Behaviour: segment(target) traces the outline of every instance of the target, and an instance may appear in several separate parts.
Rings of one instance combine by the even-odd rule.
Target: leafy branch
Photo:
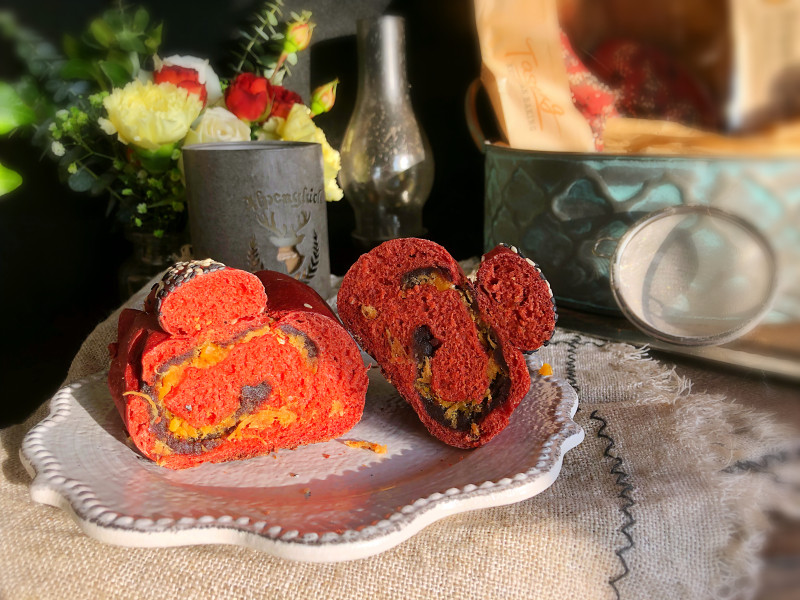
[[[281,84],[284,77],[291,74],[289,66],[297,63],[296,53],[291,53],[285,57],[285,61],[280,60],[285,36],[284,32],[286,24],[283,20],[283,0],[267,0],[259,11],[253,15],[251,28],[239,31],[239,36],[242,41],[238,51],[232,53],[237,62],[230,65],[234,75],[247,71],[262,74],[276,84]],[[300,15],[292,11],[289,16],[296,21],[307,19],[310,14],[305,11]]]
[[[165,144],[156,150],[146,150],[113,135],[118,129],[108,108],[128,93],[135,95],[139,92],[136,84],[125,90],[126,85],[137,79],[143,67],[158,50],[162,39],[162,24],[152,24],[146,8],[124,6],[122,0],[117,0],[114,6],[95,19],[78,35],[64,37],[63,53],[35,32],[20,26],[9,12],[0,11],[0,36],[10,41],[27,71],[27,75],[13,85],[0,82],[0,135],[13,131],[34,130],[33,143],[43,148],[58,164],[59,177],[71,190],[108,197],[108,214],[115,213],[120,220],[158,235],[166,231],[180,229],[185,221],[185,189],[179,167],[180,143]],[[239,49],[231,66],[236,75],[243,72],[259,73],[278,86],[297,60],[297,52],[308,47],[314,25],[309,11],[294,12],[283,8],[285,0],[265,0],[241,35]],[[21,176],[0,164],[0,195],[21,184]]]
[[[242,30],[238,33],[244,41],[239,52],[234,53],[234,58],[238,59],[237,63],[232,66],[234,73],[238,74],[247,68],[253,69],[253,62],[262,63],[265,57],[263,53],[265,46],[282,34],[276,29],[279,25],[278,16],[283,16],[280,8],[283,4],[282,0],[275,0],[274,2],[266,1],[262,9],[253,16],[252,32]]]
[[[96,125],[98,117],[104,114],[103,101],[107,93],[102,92],[92,95],[66,110],[59,110],[48,129],[52,140],[50,151],[58,160],[59,176],[75,192],[87,192],[91,195],[107,194],[109,198],[108,214],[116,210],[123,221],[152,232],[158,237],[166,230],[179,229],[185,218],[185,189],[176,160],[181,152],[176,149],[170,157],[170,167],[163,172],[152,173],[129,154],[127,147],[117,142],[113,137],[99,131]]]
[[[35,122],[35,113],[22,100],[12,86],[4,82],[0,82],[0,135],[4,135],[12,132],[18,128]],[[17,188],[23,182],[20,174],[0,163],[0,196],[4,195]]]
[[[84,80],[92,82],[96,89],[107,91],[113,87],[122,87],[137,76],[145,59],[156,53],[161,43],[163,24],[151,25],[149,14],[143,6],[133,11],[129,10],[120,3],[118,7],[106,11],[103,16],[93,20],[86,31],[77,37],[68,35],[64,37],[64,48],[67,58],[60,71],[61,77],[67,80]]]
[[[185,190],[177,164],[177,156],[170,157],[170,169],[153,175],[128,155],[128,148],[98,128],[98,118],[106,116],[103,101],[111,88],[121,87],[136,78],[144,61],[157,52],[162,37],[162,24],[152,25],[146,8],[129,9],[120,3],[90,23],[86,30],[78,36],[64,36],[64,54],[37,33],[19,25],[9,12],[0,12],[0,35],[12,43],[27,72],[14,86],[0,82],[0,130],[0,134],[29,125],[36,127],[32,142],[42,147],[57,161],[60,179],[73,191],[108,196],[107,214],[115,213],[123,220],[158,235],[168,229],[180,228],[185,217],[184,194]],[[0,195],[19,185],[22,177],[0,164]]]
[[[25,67],[27,74],[13,86],[21,101],[33,111],[36,117],[35,121],[40,123],[52,116],[58,106],[67,104],[75,99],[86,90],[86,84],[81,82],[65,81],[61,77],[61,71],[66,59],[51,43],[34,31],[20,25],[10,12],[0,12],[0,35],[13,45],[15,53]]]

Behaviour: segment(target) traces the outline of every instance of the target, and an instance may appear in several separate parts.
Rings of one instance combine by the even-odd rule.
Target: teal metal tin
[[[513,244],[542,267],[560,304],[603,314],[622,314],[612,293],[609,276],[611,259],[619,240],[632,225],[658,210],[685,205],[710,206],[738,217],[754,226],[771,244],[778,258],[778,294],[769,320],[798,320],[800,314],[800,157],[741,157],[622,155],[595,153],[562,153],[518,150],[486,141],[477,122],[474,106],[477,89],[474,83],[467,96],[467,121],[475,143],[485,155],[484,248],[488,251],[500,242]]]
[[[546,274],[558,300],[574,307],[595,311],[617,313],[618,309],[609,284],[609,261],[620,238],[637,221],[658,210],[683,205],[707,205],[724,210],[753,224],[780,250],[788,252],[793,241],[799,246],[797,221],[800,204],[800,163],[796,160],[774,160],[559,154],[520,151],[487,144],[485,175],[484,247],[488,250],[501,241],[515,245],[539,263]]]

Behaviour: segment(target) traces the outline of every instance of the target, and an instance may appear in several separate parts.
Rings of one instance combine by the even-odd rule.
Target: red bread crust
[[[273,271],[266,270],[253,273],[260,279],[269,300],[269,310],[272,315],[288,311],[314,312],[331,318],[338,322],[338,318],[323,298],[311,287],[287,275]]]
[[[431,434],[446,443],[461,448],[473,448],[485,444],[505,427],[511,414],[529,389],[530,378],[522,353],[510,343],[504,331],[492,329],[479,312],[475,290],[457,263],[444,248],[427,240],[408,238],[386,242],[359,258],[344,277],[338,296],[339,313],[346,327],[361,345],[378,363],[384,375],[410,404]],[[504,399],[474,419],[475,429],[469,424],[448,425],[444,407],[451,403],[482,400],[484,409],[491,402],[483,396],[493,383],[492,361],[504,368],[507,388]],[[430,372],[427,376],[420,350],[427,343],[430,347]],[[420,382],[429,380],[430,393],[427,400],[420,391]],[[481,340],[486,331],[499,350],[495,351]],[[431,273],[437,274],[431,282],[424,278]],[[435,417],[437,411],[444,413]]]
[[[157,301],[158,289],[154,289],[146,304],[148,311],[125,309],[119,317],[117,342],[110,345],[112,360],[108,379],[109,389],[131,439],[144,455],[169,468],[180,469],[204,463],[240,459],[338,437],[353,427],[362,415],[368,380],[358,347],[317,294],[315,303],[299,281],[286,281],[280,273],[264,272],[254,275],[228,268],[201,273]],[[206,308],[215,304],[213,291],[220,292],[247,279],[244,289],[252,290],[254,281],[268,305],[266,312],[249,298],[235,306],[225,306],[226,323],[219,322]],[[170,315],[169,296],[180,291],[182,286],[193,286],[185,288],[187,312],[197,307],[210,320],[209,329],[203,328],[175,336],[164,330],[163,324],[188,323],[188,315]],[[228,428],[209,437],[180,439],[169,431],[173,419],[196,429],[205,426]],[[187,364],[177,382],[160,401],[156,391],[171,366]],[[210,373],[191,361],[203,354],[203,348],[211,356],[220,351],[224,356]],[[273,313],[261,281],[271,287],[281,309]],[[225,293],[228,302],[235,305],[241,298],[237,294]],[[198,293],[197,306],[191,306],[192,288]],[[248,394],[260,394],[248,404]],[[245,379],[254,376],[263,383]]]
[[[240,320],[246,318],[256,318],[264,313],[267,301],[265,290],[258,278],[245,271],[230,268],[210,259],[178,263],[169,270],[161,282],[152,289],[145,303],[145,311],[157,314],[161,328],[168,333],[180,336],[202,335],[210,338],[217,333],[222,334]],[[217,294],[205,293],[203,288],[214,288]]]
[[[513,247],[499,245],[483,257],[475,278],[477,298],[481,313],[494,328],[504,332],[511,344],[524,351],[533,351],[546,344],[554,333],[557,316],[552,292],[548,283],[535,263],[524,257]]]

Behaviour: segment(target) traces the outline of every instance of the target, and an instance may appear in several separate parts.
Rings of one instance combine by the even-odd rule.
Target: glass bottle
[[[429,143],[412,109],[406,70],[404,19],[394,16],[383,16],[376,19],[361,19],[357,24],[359,79],[356,104],[343,139],[341,150],[342,165],[340,175],[345,195],[354,210],[356,226],[352,235],[361,244],[368,247],[392,238],[422,236],[426,232],[422,223],[422,209],[433,185],[434,163]]]

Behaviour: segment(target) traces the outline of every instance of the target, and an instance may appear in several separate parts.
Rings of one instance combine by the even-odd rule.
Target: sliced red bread
[[[443,247],[427,240],[408,238],[386,242],[360,258],[345,275],[338,297],[339,313],[345,325],[361,345],[378,363],[384,375],[411,405],[423,423],[434,436],[455,447],[471,448],[483,445],[505,428],[513,411],[530,388],[530,380],[522,350],[535,350],[552,333],[555,319],[551,295],[546,296],[550,311],[531,312],[523,307],[531,301],[513,289],[503,291],[502,281],[493,282],[494,277],[535,283],[537,305],[550,288],[540,286],[540,273],[534,265],[509,250],[517,258],[509,261],[504,257],[505,249],[487,257],[478,273],[478,280],[485,279],[483,291],[477,292],[457,263]],[[520,334],[531,327],[538,332],[532,336]]]
[[[524,351],[532,351],[546,344],[553,335],[557,318],[552,291],[538,266],[531,260],[522,256],[514,246],[499,245],[483,257],[475,279],[478,305],[482,316],[497,330],[503,331],[511,344]]]
[[[110,346],[112,361],[108,379],[110,391],[134,444],[148,457],[169,468],[180,469],[205,463],[247,458],[277,450],[332,439],[351,429],[362,415],[367,385],[366,371],[357,346],[321,298],[311,288],[291,278],[269,271],[251,274],[209,260],[175,264],[148,296],[144,311],[125,309],[119,318],[117,342]]]

